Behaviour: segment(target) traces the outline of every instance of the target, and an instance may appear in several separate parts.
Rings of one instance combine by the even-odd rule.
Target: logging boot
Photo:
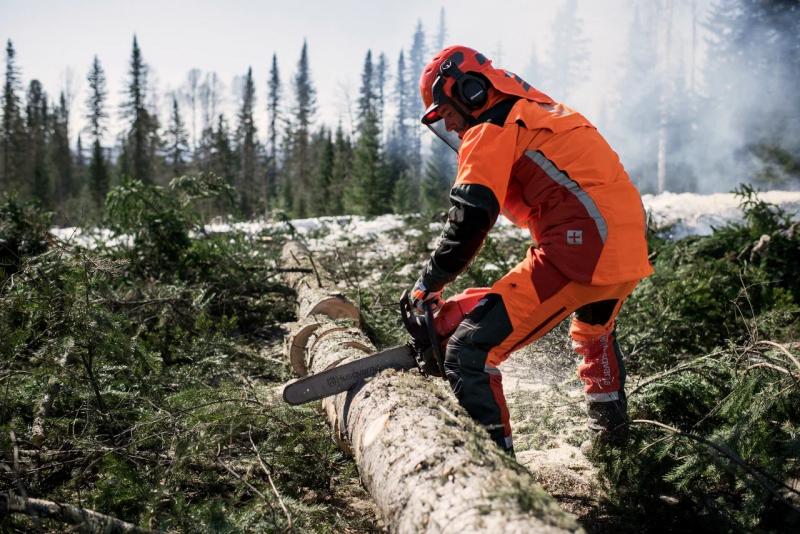
[[[591,438],[581,445],[581,450],[588,459],[592,457],[599,447],[607,446],[614,447],[622,447],[627,441],[628,436],[629,420],[627,414],[627,403],[623,390],[618,399],[604,402],[587,401],[587,425],[592,434]]]
[[[513,440],[511,435],[506,436],[504,432],[504,425],[497,425],[494,427],[488,427],[487,429],[492,439],[498,446],[501,450],[512,458],[515,458],[515,454],[513,446]]]

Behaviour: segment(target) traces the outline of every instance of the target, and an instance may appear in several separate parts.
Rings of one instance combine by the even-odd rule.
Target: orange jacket
[[[458,173],[453,188],[474,184],[487,187],[494,195],[503,212],[515,225],[528,228],[537,244],[560,271],[571,280],[594,285],[605,285],[641,279],[654,272],[649,262],[645,232],[645,216],[639,192],[630,180],[618,157],[592,124],[580,114],[561,104],[539,103],[521,98],[511,108],[502,124],[482,123],[468,130],[464,136],[459,153]]]

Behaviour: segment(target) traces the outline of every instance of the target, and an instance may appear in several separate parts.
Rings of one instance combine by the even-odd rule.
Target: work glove
[[[442,290],[434,291],[429,291],[422,280],[419,278],[409,294],[412,307],[419,313],[424,313],[424,303],[429,303],[433,312],[437,311],[442,306],[443,302],[441,298]]]

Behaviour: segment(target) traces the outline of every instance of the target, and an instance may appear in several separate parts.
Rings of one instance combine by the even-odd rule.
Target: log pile
[[[574,518],[560,509],[557,503],[535,483],[530,473],[499,450],[484,431],[463,411],[440,379],[427,378],[416,372],[386,371],[356,389],[323,400],[322,405],[339,445],[354,456],[363,483],[373,498],[385,523],[392,532],[572,532],[580,529]],[[296,374],[316,373],[370,354],[376,350],[358,326],[358,309],[336,290],[336,285],[320,271],[307,249],[293,241],[283,248],[282,266],[299,269],[311,268],[312,273],[292,272],[285,274],[285,281],[298,292],[298,322],[287,340],[287,355]]]

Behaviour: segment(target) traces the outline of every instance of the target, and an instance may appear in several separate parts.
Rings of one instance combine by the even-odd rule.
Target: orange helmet
[[[464,46],[457,45],[448,47],[437,53],[424,69],[420,78],[420,92],[426,109],[421,119],[424,124],[431,124],[441,119],[437,108],[444,103],[449,103],[473,125],[476,117],[492,102],[488,102],[488,84],[493,87],[502,94],[519,97],[546,104],[555,103],[550,97],[535,89],[517,75],[502,69],[493,68],[491,61],[482,54],[473,49]]]

